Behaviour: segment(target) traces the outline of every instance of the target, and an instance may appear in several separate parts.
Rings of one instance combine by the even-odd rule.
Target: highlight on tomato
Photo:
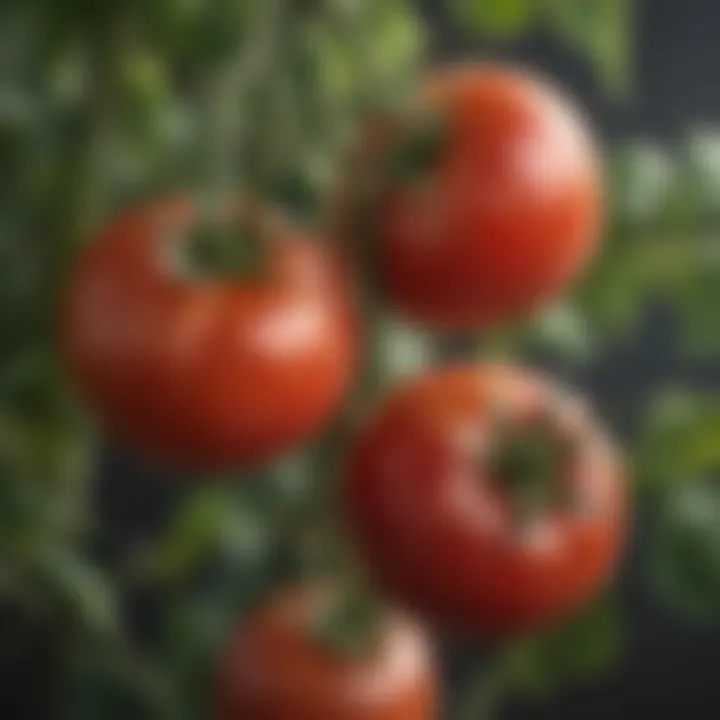
[[[327,613],[334,613],[325,589],[306,588],[280,594],[259,607],[238,629],[229,642],[220,664],[217,688],[217,718],[224,720],[434,720],[437,706],[437,679],[433,655],[426,635],[415,622],[397,615],[383,617],[369,641],[358,646],[351,652],[326,641],[320,631]]]
[[[598,592],[614,572],[626,531],[626,497],[622,461],[610,438],[584,402],[550,379],[526,369],[503,365],[484,364],[443,369],[421,376],[389,396],[360,431],[349,457],[344,493],[346,514],[360,558],[379,588],[442,630],[481,637],[505,637],[539,628],[573,612]]]
[[[410,318],[435,327],[467,330],[480,329],[523,317],[562,293],[578,278],[596,252],[601,227],[603,184],[600,154],[587,123],[573,103],[554,86],[525,71],[501,66],[469,65],[449,68],[428,77],[406,117],[375,121],[370,127],[338,202],[341,232],[357,234],[356,240],[368,253],[371,273],[391,304]],[[364,196],[361,218],[364,226],[358,230],[358,195]]]
[[[340,267],[311,235],[269,209],[236,208],[237,237],[224,241],[224,252],[237,248],[243,270],[223,274],[209,244],[197,241],[198,203],[190,197],[162,199],[115,217],[85,249],[70,284],[62,319],[63,350],[77,387],[109,433],[150,460],[192,469],[242,469],[298,444],[320,429],[339,406],[353,374],[355,337],[348,287]]]

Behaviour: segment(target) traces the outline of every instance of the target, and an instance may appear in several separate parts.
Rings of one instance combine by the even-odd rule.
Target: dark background
[[[628,137],[647,137],[674,144],[691,128],[720,123],[720,4],[715,0],[646,0],[638,4],[634,91],[629,101],[611,102],[601,91],[588,65],[553,39],[540,36],[500,52],[509,57],[536,65],[568,86],[587,106],[608,142]],[[627,649],[623,663],[607,678],[567,690],[541,704],[517,702],[503,714],[507,720],[543,719],[671,718],[714,719],[720,717],[720,632],[682,620],[648,591],[648,580],[637,560],[647,541],[648,523],[639,516],[630,553],[623,570],[620,585],[627,635]],[[678,354],[676,328],[661,307],[650,307],[643,328],[621,346],[607,348],[596,364],[574,380],[588,391],[621,437],[632,435],[639,412],[654,389],[679,380],[701,388],[720,385],[720,369],[717,360],[690,364]],[[471,35],[460,32],[441,2],[425,1],[426,10],[438,31],[437,56],[449,59],[470,56],[488,48]],[[450,673],[456,677],[464,669],[467,651],[450,651]],[[497,55],[498,45],[488,49]]]

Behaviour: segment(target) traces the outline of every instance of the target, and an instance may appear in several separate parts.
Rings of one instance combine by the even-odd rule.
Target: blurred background
[[[285,90],[236,107],[248,147],[272,144],[283,149],[270,194],[312,223],[317,221],[353,128],[365,111],[441,59],[502,57],[542,68],[585,104],[605,141],[612,209],[602,261],[576,294],[523,323],[484,338],[428,337],[392,318],[382,319],[376,352],[389,378],[412,374],[434,360],[501,352],[547,367],[586,391],[631,454],[636,517],[632,546],[616,587],[580,618],[549,634],[529,639],[511,687],[497,709],[501,718],[716,717],[720,694],[720,492],[715,484],[720,463],[720,239],[720,6],[713,0],[589,0],[424,2],[294,2],[284,55],[274,58],[271,80]],[[206,91],[227,76],[228,59],[247,41],[246,1],[157,0],[117,3],[100,0],[8,0],[0,10],[0,718],[206,718],[205,687],[219,647],[240,614],[284,573],[283,514],[312,496],[313,462],[304,451],[237,483],[212,484],[154,469],[100,435],[74,399],[57,356],[55,326],[60,288],[91,228],[128,204],[203,180],[209,139],[217,132],[217,109]],[[449,704],[469,679],[493,666],[494,650],[446,642],[443,654]]]

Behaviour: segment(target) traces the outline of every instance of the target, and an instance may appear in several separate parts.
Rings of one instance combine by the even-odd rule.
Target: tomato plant
[[[374,268],[383,290],[395,305],[413,319],[433,325],[478,329],[525,315],[563,291],[583,270],[597,247],[602,205],[602,176],[598,154],[583,117],[557,89],[526,72],[502,67],[469,66],[441,71],[424,82],[419,107],[408,121],[398,123],[391,140],[384,139],[386,151],[381,172],[387,175],[377,196],[372,240]],[[398,176],[398,162],[405,166]]]
[[[360,432],[349,462],[345,493],[347,517],[366,566],[381,588],[439,625],[458,632],[501,636],[535,628],[570,612],[596,592],[614,568],[625,530],[625,496],[621,463],[609,439],[582,403],[541,376],[501,364],[440,370],[423,376],[391,395]]]
[[[434,666],[426,637],[413,622],[396,617],[384,621],[376,638],[366,650],[352,655],[345,655],[320,641],[313,631],[319,613],[325,612],[323,594],[308,590],[286,594],[263,605],[233,635],[222,663],[219,681],[219,719],[224,720],[398,720],[430,720],[436,716],[436,680]]]
[[[601,261],[572,298],[531,313],[571,287],[595,252],[604,203],[599,155],[582,114],[555,87],[524,70],[473,64],[422,74],[424,41],[441,48],[448,25],[424,21],[457,11],[463,33],[473,25],[492,46],[538,28],[567,46],[560,63],[590,60],[611,90],[628,89],[633,3],[625,0],[455,0],[439,11],[411,0],[225,0],[219,3],[160,0],[154,3],[4,3],[0,13],[0,189],[0,602],[9,632],[2,635],[0,693],[0,715],[37,715],[23,702],[31,696],[69,720],[128,718],[339,718],[399,720],[436,714],[436,676],[422,631],[393,614],[376,634],[354,628],[363,650],[348,653],[315,624],[315,602],[303,593],[271,601],[246,618],[244,611],[270,588],[327,573],[352,578],[352,592],[370,594],[349,554],[334,491],[347,442],[347,423],[367,400],[442,356],[478,358],[475,338],[434,336],[427,329],[484,329],[481,354],[543,361],[606,386],[602,404],[629,428],[651,387],[642,383],[625,393],[651,353],[674,351],[653,369],[679,376],[670,321],[658,343],[641,332],[606,367],[605,338],[640,325],[649,297],[660,295],[682,318],[678,352],[695,352],[709,364],[686,368],[700,398],[648,409],[650,430],[633,459],[635,487],[648,515],[660,510],[649,553],[662,590],[690,615],[718,620],[717,492],[710,482],[717,455],[717,409],[705,405],[718,338],[715,315],[720,137],[705,127],[671,153],[649,138],[608,149],[608,217]],[[355,544],[384,602],[400,600],[437,627],[511,638],[482,649],[478,672],[468,672],[468,698],[458,691],[465,669],[448,662],[448,718],[488,718],[509,695],[542,694],[599,675],[625,646],[611,591],[574,613],[609,578],[626,530],[622,464],[597,422],[532,372],[484,366],[434,373],[396,391],[362,431],[349,463],[345,502]],[[367,293],[367,334],[358,395],[340,402],[354,368],[355,330],[342,269],[310,232],[330,216],[368,251],[375,286]],[[138,465],[115,452],[94,463],[94,433],[71,396],[57,357],[58,288],[66,281],[69,289],[62,311],[62,351],[76,387],[108,435],[142,456]],[[226,481],[190,491],[156,483],[141,459],[158,461]],[[213,206],[234,197],[252,198],[275,230],[258,233],[248,218],[213,216]],[[66,277],[89,230],[113,210],[118,213],[81,253],[78,270]],[[271,207],[291,211],[304,225],[280,221]],[[329,424],[326,438],[285,455]],[[360,145],[358,164],[342,165],[353,145]],[[560,72],[581,90],[585,73]],[[192,188],[193,197],[166,198],[177,187]],[[129,210],[138,197],[158,199]],[[329,423],[342,404],[348,414]]]
[[[186,467],[206,468],[245,466],[286,450],[319,429],[337,409],[353,373],[354,339],[348,294],[339,269],[307,233],[275,219],[262,240],[267,245],[265,266],[254,276],[219,278],[189,275],[176,262],[183,239],[193,226],[194,203],[187,199],[157,201],[112,221],[86,250],[71,283],[63,320],[63,347],[77,385],[101,420],[116,437],[150,457]]]

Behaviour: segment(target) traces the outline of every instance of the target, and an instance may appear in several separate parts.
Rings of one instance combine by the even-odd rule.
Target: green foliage
[[[689,179],[686,200],[697,212],[716,221],[720,219],[720,134],[716,129],[706,128],[698,128],[687,140],[685,146],[685,167]]]
[[[541,312],[533,326],[532,343],[541,349],[548,349],[553,351],[561,357],[576,363],[581,363],[589,360],[596,349],[596,340],[593,334],[594,329],[580,311],[570,303],[560,303]]]
[[[720,488],[717,481],[720,470],[720,397],[715,393],[702,393],[673,389],[659,396],[649,409],[647,422],[636,452],[636,473],[640,489],[648,491],[655,500],[656,511],[652,522],[648,560],[651,580],[664,599],[687,616],[703,622],[716,622],[720,617]]]
[[[676,180],[676,170],[670,157],[658,145],[645,141],[636,141],[631,143],[625,142],[617,148],[609,169],[611,177],[610,190],[610,201],[617,224],[646,233],[649,227],[657,231],[662,229],[668,219],[667,212]]]
[[[720,489],[715,476],[712,480],[697,480],[688,482],[667,497],[655,525],[650,559],[653,578],[664,598],[687,615],[701,622],[717,623],[720,619]]]
[[[593,325],[577,303],[566,301],[560,301],[542,309],[524,322],[502,328],[492,330],[480,339],[480,357],[493,357],[499,359],[510,359],[517,356],[548,356],[555,361],[577,366],[589,362],[595,354],[600,327]]]
[[[695,393],[679,388],[673,388],[659,394],[652,402],[647,412],[647,420],[636,448],[635,477],[640,488],[656,492],[666,492],[682,486],[697,477],[720,470],[720,397],[713,393]]]
[[[699,164],[697,150],[691,151],[704,136],[691,135],[682,150],[674,158],[657,147],[647,143],[625,144],[611,157],[609,165],[611,184],[611,220],[598,261],[575,294],[578,309],[593,327],[618,332],[632,330],[649,300],[664,300],[672,306],[679,324],[684,348],[689,355],[706,355],[720,349],[720,333],[712,319],[712,303],[717,297],[719,262],[711,237],[717,222],[717,211],[697,190],[698,177],[702,177],[701,187],[709,187],[718,179],[712,175],[718,168],[709,162]]]
[[[627,92],[632,76],[632,44],[634,37],[634,0],[546,0],[542,4],[546,7],[548,22],[557,35],[586,55],[595,68],[606,89],[614,94]]]
[[[395,103],[412,87],[423,60],[427,30],[410,0],[298,0],[287,2],[279,23],[267,22],[271,0],[166,0],[89,3],[39,0],[0,10],[0,497],[0,594],[28,607],[61,630],[58,650],[71,689],[70,716],[78,718],[149,717],[204,718],[208,680],[226,637],[251,603],[310,557],[314,563],[343,552],[327,540],[333,521],[322,515],[341,446],[336,435],[230,489],[197,489],[179,508],[163,533],[111,568],[93,557],[89,547],[105,537],[88,507],[94,439],[69,395],[55,345],[57,313],[66,274],[89,230],[105,213],[153,193],[214,183],[226,173],[318,222],[360,120],[368,109]],[[546,351],[562,362],[589,363],[607,336],[632,331],[649,298],[664,298],[677,312],[688,351],[705,356],[720,349],[718,255],[712,241],[720,216],[720,135],[707,128],[698,131],[674,154],[639,140],[620,147],[610,157],[612,216],[600,261],[576,293],[527,321],[484,338],[483,352],[512,355]],[[636,470],[639,486],[669,493],[659,523],[656,565],[661,584],[695,614],[718,613],[718,492],[692,479],[706,476],[720,463],[720,407],[715,399],[675,391],[651,406],[639,443]],[[455,0],[460,19],[489,37],[512,38],[542,27],[589,59],[609,89],[622,92],[630,82],[634,3],[628,0]],[[606,669],[622,646],[614,608],[602,600],[564,626],[510,648],[500,672],[510,690],[542,694]],[[435,343],[427,335],[396,320],[378,323],[372,346],[374,387],[419,371],[432,361]],[[163,595],[161,639],[145,654],[137,651],[123,608],[137,588]],[[310,518],[317,531],[306,549],[298,537]]]
[[[457,712],[451,715],[459,720],[475,720],[479,718],[495,718],[498,714],[498,708],[508,695],[520,695],[536,701],[547,700],[570,685],[590,681],[614,668],[624,651],[624,632],[621,617],[613,599],[606,596],[596,599],[574,616],[554,627],[541,633],[508,641],[501,646],[494,660],[471,679],[457,706]]]
[[[61,547],[54,549],[43,547],[34,560],[43,585],[47,588],[54,601],[66,617],[77,624],[82,631],[105,638],[115,635],[120,631],[120,618],[117,591],[112,582],[103,572],[86,561],[71,548]]]
[[[624,645],[622,623],[614,603],[609,598],[601,598],[572,618],[553,630],[519,643],[510,649],[506,661],[512,685],[521,692],[536,696],[542,696],[557,691],[568,684],[589,680],[613,667],[621,655]]]
[[[418,374],[431,364],[433,353],[432,344],[427,334],[418,329],[396,319],[378,320],[379,325],[374,341],[377,345],[379,364],[382,368],[385,382],[392,383],[402,378]]]
[[[706,357],[720,350],[720,333],[713,310],[720,299],[720,258],[712,236],[719,219],[715,193],[707,191],[720,181],[717,164],[713,160],[717,139],[711,132],[702,131],[689,137],[674,155],[647,141],[624,142],[612,151],[607,161],[610,215],[597,258],[586,276],[571,295],[555,305],[541,310],[536,316],[522,323],[499,329],[483,340],[483,351],[490,349],[503,355],[543,352],[562,360],[581,364],[589,360],[604,340],[632,332],[642,320],[649,302],[665,302],[677,324],[685,358]]]
[[[485,36],[511,38],[532,30],[541,25],[569,46],[585,56],[595,69],[604,87],[610,92],[616,95],[627,92],[631,84],[635,0],[454,0],[454,5],[460,19],[466,24],[482,32]]]
[[[537,12],[538,3],[534,0],[454,0],[460,17],[469,25],[476,28],[489,35],[514,36],[526,30],[532,22]]]
[[[181,509],[176,515],[161,541],[153,550],[153,554],[146,560],[152,572],[163,578],[184,577],[192,571],[197,569],[199,562],[204,560],[208,554],[208,549],[214,547],[219,534],[230,520],[233,514],[226,498],[219,493],[215,493],[193,500]]]

